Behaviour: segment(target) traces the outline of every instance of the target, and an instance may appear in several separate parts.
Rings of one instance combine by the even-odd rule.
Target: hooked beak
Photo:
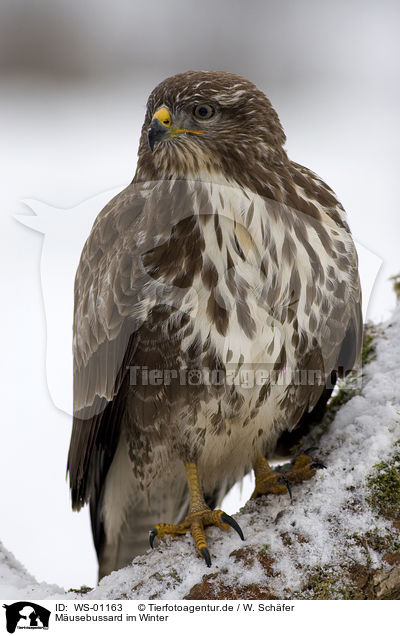
[[[148,130],[148,143],[151,151],[153,151],[155,143],[160,141],[165,138],[168,132],[168,128],[162,124],[158,118],[153,118],[150,126]]]
[[[172,117],[170,112],[166,107],[162,107],[157,110],[152,119],[151,124],[148,130],[148,143],[151,151],[153,151],[155,143],[161,141],[167,137],[169,138],[182,133],[189,133],[197,135],[203,134],[203,131],[176,127],[172,125]]]
[[[154,114],[152,119],[151,124],[148,130],[148,140],[149,146],[151,151],[153,151],[155,143],[160,141],[166,137],[167,133],[171,130],[172,126],[172,119],[170,111],[166,107],[162,107],[157,110]]]

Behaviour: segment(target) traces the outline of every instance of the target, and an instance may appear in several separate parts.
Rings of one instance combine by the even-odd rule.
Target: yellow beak
[[[170,138],[181,133],[188,133],[200,135],[203,134],[203,131],[189,129],[179,128],[172,125],[172,117],[170,112],[166,107],[162,107],[155,112],[152,118],[151,124],[148,130],[148,141],[151,151],[153,151],[155,143],[160,141],[166,137]]]

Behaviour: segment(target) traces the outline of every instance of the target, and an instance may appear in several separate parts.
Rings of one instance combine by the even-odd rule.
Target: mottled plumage
[[[214,505],[232,484],[248,470],[258,453],[272,453],[282,431],[293,429],[329,392],[324,390],[327,380],[352,368],[358,357],[361,339],[360,288],[355,250],[343,209],[331,189],[309,170],[289,160],[284,149],[285,136],[277,116],[266,96],[244,78],[221,72],[187,72],[165,80],[150,95],[141,137],[137,170],[134,181],[99,213],[83,251],[76,277],[74,327],[74,423],[68,463],[74,509],[90,501],[93,531],[102,575],[125,564],[145,546],[146,532],[163,515],[176,522],[185,513],[188,503],[183,462],[196,462],[207,499]],[[156,111],[170,112],[174,128],[150,150],[147,139]],[[214,114],[204,121],[194,115],[204,103]],[[259,373],[252,387],[237,379],[250,376]],[[213,374],[211,383],[199,378],[206,368]],[[153,373],[147,384],[143,368]]]

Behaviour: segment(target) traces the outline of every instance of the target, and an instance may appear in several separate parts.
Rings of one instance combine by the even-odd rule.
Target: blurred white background
[[[367,314],[375,321],[388,317],[395,300],[387,277],[400,272],[398,195],[399,153],[399,125],[400,5],[397,1],[343,0],[325,4],[315,0],[260,0],[146,1],[116,0],[112,3],[88,0],[84,3],[67,3],[60,0],[3,0],[0,6],[0,82],[1,100],[0,191],[2,303],[1,320],[2,350],[2,415],[0,474],[2,506],[1,541],[39,579],[75,587],[96,582],[96,562],[90,534],[87,511],[71,513],[65,473],[71,418],[52,404],[46,381],[46,322],[40,282],[40,264],[43,236],[17,223],[13,215],[30,213],[21,200],[28,198],[43,201],[56,208],[72,208],[103,191],[129,183],[134,175],[138,139],[148,94],[166,76],[190,69],[215,69],[236,72],[255,82],[269,96],[281,119],[288,138],[287,147],[290,157],[314,170],[334,188],[348,212],[353,235],[376,259],[362,261],[362,281],[366,292],[375,283]],[[239,502],[237,491],[225,509],[233,513]],[[61,307],[66,297],[73,290],[58,289]],[[375,282],[376,265],[383,262]],[[62,247],[68,251],[68,233]]]

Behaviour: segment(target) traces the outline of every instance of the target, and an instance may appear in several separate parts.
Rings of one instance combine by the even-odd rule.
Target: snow
[[[246,535],[244,544],[233,530],[225,533],[215,528],[207,529],[207,537],[213,565],[209,570],[196,554],[190,536],[155,543],[155,549],[135,559],[132,565],[105,577],[98,586],[87,594],[85,598],[108,599],[118,598],[141,599],[153,598],[168,599],[182,598],[207,574],[219,574],[225,585],[242,586],[253,583],[266,586],[279,598],[285,597],[285,589],[300,590],[312,568],[324,568],[327,572],[344,563],[365,564],[367,557],[371,567],[382,568],[381,554],[369,546],[368,555],[356,537],[372,530],[383,536],[390,530],[390,524],[372,510],[367,501],[366,481],[376,463],[390,459],[400,435],[400,306],[391,321],[377,327],[376,356],[362,371],[362,383],[351,378],[346,385],[360,388],[352,398],[339,409],[333,421],[315,427],[303,447],[318,446],[317,456],[327,467],[310,480],[293,486],[293,504],[287,496],[270,496],[249,502],[236,517]],[[72,598],[80,596],[77,592],[65,592],[57,586],[38,582],[0,545],[0,596],[4,598],[59,598]],[[245,563],[231,554],[240,548],[251,549],[258,553],[262,547],[272,559],[273,577],[268,574],[256,558]]]
[[[39,599],[63,596],[65,591],[57,585],[50,585],[46,583],[38,583],[34,577],[30,575],[27,571],[15,558],[10,552],[5,549],[0,541],[0,598],[5,599],[17,599],[22,596],[28,599]]]

